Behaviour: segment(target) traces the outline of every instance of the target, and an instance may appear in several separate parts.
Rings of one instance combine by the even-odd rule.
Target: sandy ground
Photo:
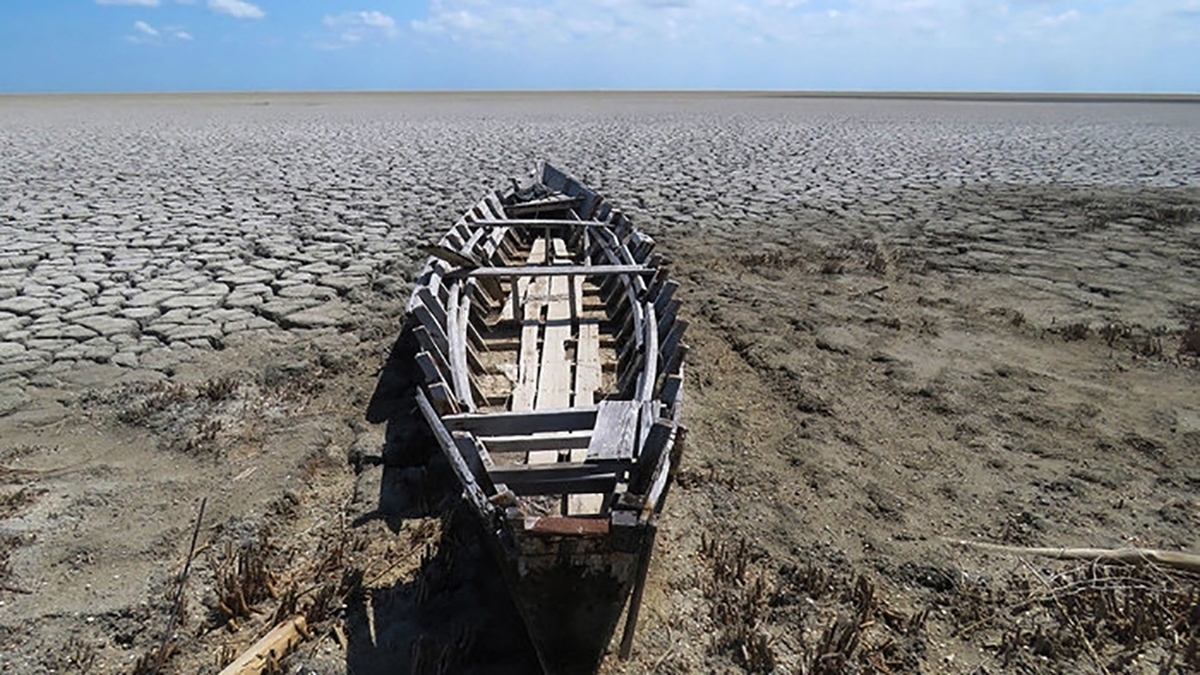
[[[152,660],[177,614],[165,671],[212,672],[286,615],[308,613],[313,636],[284,666],[288,672],[531,672],[531,654],[469,522],[447,510],[442,468],[384,456],[384,431],[363,419],[376,379],[396,336],[417,251],[481,193],[548,156],[602,189],[657,238],[679,281],[689,328],[686,461],[663,519],[633,660],[606,662],[604,672],[1193,672],[1200,667],[1196,580],[1157,568],[1119,571],[956,546],[957,539],[1027,546],[1136,546],[1200,552],[1200,333],[1200,116],[1194,103],[855,100],[585,94],[577,95],[243,96],[0,99],[0,580],[0,669],[9,672],[136,673]],[[174,599],[202,499],[205,512],[179,612]]]

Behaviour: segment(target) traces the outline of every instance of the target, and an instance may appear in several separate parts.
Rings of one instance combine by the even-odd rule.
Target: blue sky
[[[0,92],[486,89],[756,89],[823,90],[1161,92],[1200,92],[1200,0],[510,0],[0,0]]]

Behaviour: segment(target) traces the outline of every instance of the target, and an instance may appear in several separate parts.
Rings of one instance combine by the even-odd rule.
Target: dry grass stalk
[[[257,538],[236,548],[230,543],[226,545],[223,557],[215,566],[217,583],[218,609],[222,622],[232,630],[238,630],[237,620],[251,617],[255,612],[256,605],[270,598],[278,598],[279,594],[275,586],[277,578],[269,563],[274,550],[265,532]]]
[[[732,653],[737,661],[751,673],[768,673],[776,668],[776,659],[771,638],[764,625],[768,603],[774,592],[763,575],[759,575],[747,584],[747,571],[750,560],[748,543],[744,538],[735,543],[708,539],[702,533],[701,552],[708,560],[710,577],[705,581],[704,590],[711,602],[710,615],[716,625],[721,627],[715,642],[715,649]]]

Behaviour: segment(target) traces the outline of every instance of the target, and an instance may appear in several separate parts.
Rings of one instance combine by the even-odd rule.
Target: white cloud
[[[180,41],[191,41],[195,38],[181,26],[173,25],[156,27],[144,21],[139,20],[132,23],[136,33],[124,36],[127,41],[136,44],[142,44],[160,46],[165,38]]]
[[[115,5],[138,6],[154,7],[160,5],[160,0],[95,0],[96,4],[101,5]]]
[[[1195,76],[1175,73],[1200,72],[1200,61],[1195,57],[1169,63],[1155,54],[1200,41],[1200,0],[427,0],[425,11],[399,29],[411,32],[423,48],[441,51],[473,72],[493,74],[489,59],[462,49],[481,50],[524,65],[526,71],[543,67],[543,76],[558,77],[553,64],[569,59],[576,66],[572,71],[614,87],[636,82],[643,86],[699,86],[835,88],[1071,88],[1097,86],[1143,90],[1151,80],[1125,75],[1122,63],[1136,61],[1143,70],[1194,83]]]
[[[243,0],[208,0],[207,4],[209,8],[215,12],[220,13],[227,14],[236,18],[245,19],[260,19],[265,16],[265,12],[257,6]]]
[[[376,38],[394,38],[398,31],[396,21],[390,16],[381,12],[372,10],[349,12],[338,15],[329,15],[324,17],[323,24],[336,34],[338,42],[333,44],[323,43],[320,47],[330,49],[349,46]]]
[[[1079,21],[1080,15],[1077,10],[1072,9],[1057,15],[1046,16],[1041,19],[1040,23],[1045,26],[1050,27],[1055,27]]]

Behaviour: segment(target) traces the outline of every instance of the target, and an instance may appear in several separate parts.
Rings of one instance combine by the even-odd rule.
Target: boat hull
[[[547,675],[591,674],[598,670],[627,602],[630,606],[621,652],[628,655],[654,537],[654,523],[678,461],[686,321],[676,318],[680,302],[671,297],[678,286],[653,254],[654,241],[593,191],[561,171],[543,163],[531,182],[481,199],[437,244],[425,247],[431,256],[415,285],[407,319],[414,336],[413,374],[422,381],[414,393],[417,405],[461,487],[463,495],[483,524],[513,599]]]
[[[599,668],[634,584],[639,552],[615,551],[608,536],[594,538],[526,536],[520,542],[520,555],[507,560],[504,571],[514,601],[525,622],[545,673],[549,675],[591,675]]]

